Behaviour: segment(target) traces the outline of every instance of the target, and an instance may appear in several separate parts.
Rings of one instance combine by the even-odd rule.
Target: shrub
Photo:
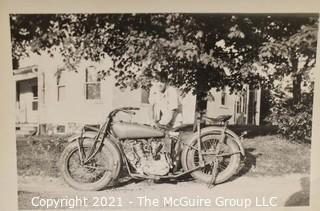
[[[287,138],[294,141],[301,142],[305,142],[311,138],[312,126],[312,117],[313,95],[309,93],[307,94],[303,94],[300,101],[295,104],[292,99],[284,99],[280,100],[278,99],[274,100],[273,106],[271,109],[271,114],[267,117],[268,121],[272,123],[273,125],[277,126],[279,132]]]

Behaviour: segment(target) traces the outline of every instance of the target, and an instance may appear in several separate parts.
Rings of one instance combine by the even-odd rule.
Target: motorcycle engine
[[[148,175],[156,175],[160,176],[168,174],[172,165],[172,161],[170,156],[171,148],[171,141],[167,139],[156,139],[152,138],[152,139],[125,140],[122,144],[125,155],[131,166],[135,169],[137,173]]]

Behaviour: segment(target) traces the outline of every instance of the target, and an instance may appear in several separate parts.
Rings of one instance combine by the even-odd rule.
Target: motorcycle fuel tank
[[[127,139],[146,138],[152,138],[152,137],[156,138],[160,138],[165,136],[164,132],[151,126],[138,124],[137,123],[121,122],[117,122],[112,125],[112,129],[116,136],[121,139]]]

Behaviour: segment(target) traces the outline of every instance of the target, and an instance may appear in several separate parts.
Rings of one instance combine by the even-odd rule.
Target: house
[[[115,80],[112,76],[106,77],[102,80],[97,77],[99,70],[109,68],[111,63],[108,60],[97,63],[86,61],[80,62],[77,71],[71,71],[64,68],[63,59],[56,54],[54,57],[45,54],[41,55],[32,55],[19,63],[22,68],[14,70],[13,74],[16,85],[16,125],[17,133],[34,132],[36,129],[42,133],[57,134],[73,133],[84,125],[90,125],[99,127],[104,121],[111,110],[118,107],[127,106],[141,107],[136,116],[129,116],[125,114],[120,115],[119,119],[150,124],[152,120],[151,117],[151,106],[148,102],[148,93],[142,89],[132,90],[122,90],[115,86]],[[230,122],[232,124],[250,124],[259,125],[260,90],[249,90],[247,86],[246,89],[241,93],[231,95],[225,90],[218,92],[211,90],[209,95],[207,115],[211,117],[215,117],[222,114],[227,114],[232,115]],[[189,94],[182,98],[183,124],[190,124],[194,122],[195,96]]]

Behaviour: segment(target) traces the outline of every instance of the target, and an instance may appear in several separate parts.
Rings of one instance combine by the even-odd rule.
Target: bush
[[[278,132],[285,136],[287,138],[294,141],[301,142],[306,142],[311,139],[312,127],[312,114],[313,98],[312,94],[308,93],[303,95],[298,103],[294,103],[292,99],[278,100],[280,99],[274,101],[273,106],[271,110],[272,111],[268,118],[266,119],[278,128]]]

